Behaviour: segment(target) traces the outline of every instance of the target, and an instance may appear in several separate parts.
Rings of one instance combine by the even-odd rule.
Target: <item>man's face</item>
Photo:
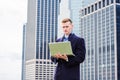
[[[62,23],[62,28],[65,35],[69,35],[71,32],[73,27],[72,23],[68,22],[64,23]]]

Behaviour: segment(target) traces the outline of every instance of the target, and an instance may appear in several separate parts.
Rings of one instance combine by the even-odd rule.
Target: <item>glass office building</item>
[[[69,4],[70,14],[70,18],[72,19],[74,27],[73,29],[73,33],[74,33],[78,36],[80,36],[79,30],[80,32],[79,25],[80,25],[79,22],[80,21],[79,16],[80,9],[82,8],[82,0],[69,0]]]
[[[22,51],[22,69],[21,76],[21,80],[25,80],[25,70],[24,72],[25,68],[25,47],[26,35],[26,24],[24,24],[23,27],[23,38]]]
[[[53,74],[55,65],[52,63],[51,62],[50,55],[48,47],[48,43],[50,42],[54,42],[56,40],[57,34],[58,15],[59,5],[59,0],[28,0],[28,13],[26,26],[24,31],[24,35],[25,35],[23,42],[24,40],[23,48],[24,52],[23,63],[24,66],[22,66],[24,70],[23,71],[24,76],[24,80],[53,80]]]
[[[80,17],[80,35],[85,38],[86,46],[86,58],[84,62],[84,63],[81,64],[80,72],[81,80],[120,80],[120,41],[119,43],[120,39],[120,0],[99,0],[94,3],[81,9]]]
[[[78,36],[80,36],[80,28],[79,30],[80,23],[79,25],[80,18],[80,14],[79,16],[80,9],[84,7],[85,6],[89,5],[94,2],[99,0],[69,0],[69,5],[70,13],[70,17],[72,20],[74,25],[73,32],[74,33]]]
[[[60,7],[59,22],[58,21],[59,24],[57,25],[60,26],[60,23],[59,23],[61,20],[68,17],[68,18],[72,18],[70,19],[72,20],[74,25],[73,32],[74,33],[78,36],[80,36],[80,32],[78,31],[80,31],[79,26],[80,26],[79,21],[80,21],[79,14],[81,8],[92,3],[93,2],[97,0],[61,0]],[[58,27],[58,37],[61,37],[63,35],[62,30]]]
[[[63,31],[61,25],[61,21],[65,18],[70,18],[70,13],[69,4],[69,0],[60,0],[59,10],[58,21],[58,33],[57,38],[59,38],[63,36]]]
[[[82,0],[82,4],[83,2],[82,6],[84,7],[90,5],[95,2],[100,0]]]
[[[79,36],[80,36],[79,29],[79,24],[80,26],[79,22],[80,18],[79,20],[79,12],[82,7],[82,2],[85,0],[81,1],[83,0],[61,0],[60,5],[60,10],[58,24],[58,37],[64,36],[63,35],[63,33],[61,28],[60,27],[61,20],[65,18],[71,18],[71,20],[72,20],[74,25],[73,32],[74,33]]]

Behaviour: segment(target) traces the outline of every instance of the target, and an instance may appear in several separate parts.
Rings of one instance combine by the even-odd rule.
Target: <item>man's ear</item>
[[[73,24],[71,24],[72,26],[73,29]]]

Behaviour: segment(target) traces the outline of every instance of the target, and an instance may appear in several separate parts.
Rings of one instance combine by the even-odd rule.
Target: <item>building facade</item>
[[[23,38],[22,51],[22,69],[21,76],[21,80],[25,80],[25,70],[24,72],[25,68],[25,47],[26,35],[26,24],[24,24],[23,27]]]
[[[82,3],[82,7],[88,6],[89,5],[95,2],[100,1],[98,0],[83,0]]]
[[[81,9],[80,18],[81,18],[80,23],[80,35],[85,38],[86,46],[86,58],[83,64],[81,64],[80,76],[81,80],[120,80],[120,44],[119,39],[120,41],[120,0],[99,0]]]
[[[80,28],[79,20],[80,22],[80,17],[79,13],[81,8],[89,4],[92,4],[90,3],[97,1],[95,0],[61,0],[60,5],[60,10],[58,22],[58,37],[61,37],[63,35],[62,30],[60,27],[60,23],[62,19],[67,18],[71,18],[72,22],[73,20],[74,27],[72,32],[76,34],[78,36],[80,36],[80,32],[78,31],[80,31],[79,26]]]
[[[83,1],[86,1],[84,0],[69,0],[69,2],[70,6],[69,4],[70,12],[70,17],[73,22],[74,28],[73,29],[73,33],[74,33],[78,36],[80,36],[80,32],[78,31],[80,31],[79,26],[80,28],[79,20],[80,22],[79,14],[80,10],[83,6]]]
[[[57,38],[58,38],[62,36],[63,36],[63,31],[62,30],[61,23],[62,19],[66,18],[70,18],[70,11],[69,7],[70,3],[69,5],[69,0],[60,0],[60,4],[59,8],[60,12],[59,10],[58,21],[58,33]]]
[[[79,12],[82,7],[83,1],[85,0],[61,0],[60,5],[60,9],[58,23],[58,37],[64,36],[63,35],[63,34],[61,26],[60,27],[61,23],[60,25],[62,19],[67,18],[71,18],[71,20],[72,20],[74,25],[73,32],[74,33],[78,36],[80,36],[79,29],[80,24],[79,23],[79,19],[80,21],[79,16]]]
[[[48,43],[50,42],[54,42],[56,40],[57,36],[58,20],[59,2],[59,0],[28,0],[28,13],[26,26],[25,31],[24,45],[24,49],[23,49],[24,54],[23,54],[25,57],[23,59],[25,67],[23,68],[25,79],[23,80],[53,80],[54,69],[55,65],[51,62],[50,55],[48,47]]]

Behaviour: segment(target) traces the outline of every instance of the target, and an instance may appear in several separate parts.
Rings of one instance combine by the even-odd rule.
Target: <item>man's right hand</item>
[[[68,58],[66,54],[62,54],[58,53],[53,56],[54,57],[58,59],[60,58],[61,59],[68,61]]]

